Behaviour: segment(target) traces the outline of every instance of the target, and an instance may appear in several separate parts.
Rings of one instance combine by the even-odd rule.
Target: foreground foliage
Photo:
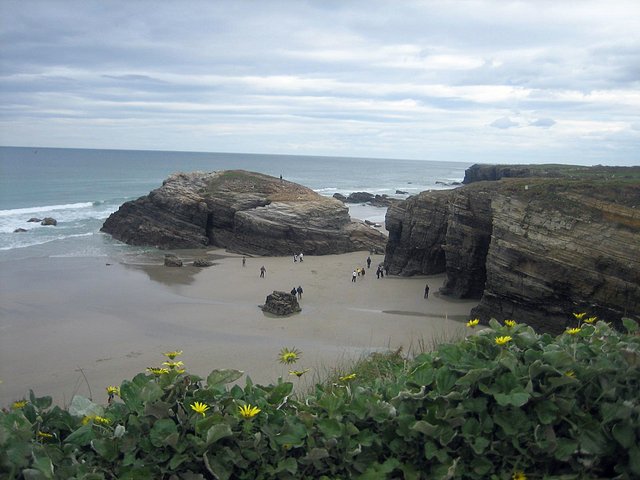
[[[636,322],[624,319],[628,333],[617,332],[604,322],[576,315],[577,326],[557,337],[536,334],[529,326],[509,321],[503,326],[492,320],[489,327],[468,338],[405,361],[392,354],[391,360],[373,357],[372,362],[384,360],[385,376],[364,376],[353,370],[301,397],[293,395],[293,384],[279,379],[275,385],[255,385],[247,378],[245,386],[228,386],[240,378],[242,372],[216,369],[205,379],[187,373],[175,357],[182,352],[169,352],[170,362],[107,390],[109,402],[101,406],[77,395],[67,410],[51,405],[50,397],[32,397],[0,413],[0,472],[3,478],[152,479],[295,479],[302,478],[419,479],[529,479],[638,478],[640,474],[640,405],[640,339]]]

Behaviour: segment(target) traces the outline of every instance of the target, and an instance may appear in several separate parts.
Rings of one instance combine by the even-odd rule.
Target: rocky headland
[[[470,314],[486,322],[491,317],[524,321],[541,330],[557,333],[576,324],[571,312],[586,311],[609,321],[618,322],[622,316],[637,317],[640,313],[640,167],[605,167],[474,165],[465,174],[465,186],[453,190],[424,192],[389,208],[385,219],[389,235],[385,260],[391,274],[405,275],[446,273],[446,281],[440,293],[459,298],[479,298],[479,304]]]
[[[163,249],[203,248],[209,246],[221,247],[236,252],[254,255],[288,255],[301,252],[318,255],[341,253],[360,250],[376,250],[385,248],[386,236],[361,222],[351,221],[347,207],[340,201],[322,196],[304,186],[266,175],[240,170],[207,173],[199,172],[174,174],[164,181],[162,186],[137,200],[126,202],[106,220],[101,230],[128,244],[152,246]]]

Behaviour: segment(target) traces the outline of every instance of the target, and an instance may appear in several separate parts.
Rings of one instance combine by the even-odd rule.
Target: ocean
[[[140,247],[127,246],[100,232],[100,228],[107,217],[126,201],[145,195],[159,186],[171,173],[180,172],[242,169],[284,178],[308,187],[325,196],[363,191],[401,198],[426,190],[450,188],[449,183],[462,181],[465,171],[471,164],[454,162],[259,154],[180,152],[10,147],[0,147],[0,263],[30,258],[73,257],[97,257],[122,258],[141,251]],[[351,217],[374,222],[383,222],[387,209],[366,205],[349,205]],[[27,220],[34,218],[54,217],[58,226],[44,226]],[[14,232],[21,227],[27,232]],[[408,194],[396,194],[397,189]]]

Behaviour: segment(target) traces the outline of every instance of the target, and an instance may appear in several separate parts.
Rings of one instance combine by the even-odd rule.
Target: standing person
[[[355,269],[354,268],[352,275],[352,282],[356,283],[357,274]]]
[[[290,293],[291,295],[295,297],[297,292],[296,289],[295,285],[291,290]]]
[[[362,267],[361,270],[362,277],[364,278],[366,271],[364,267]]]
[[[296,253],[295,255],[294,253],[293,258],[294,263],[297,263],[298,259],[298,255]]]
[[[299,301],[301,299],[303,292],[303,290],[301,286],[298,286],[296,291],[297,291]]]
[[[265,277],[266,269],[264,266],[261,266],[260,271],[260,278],[264,278]]]
[[[242,258],[242,267],[245,267],[246,265],[246,258],[244,255]]]
[[[376,271],[377,279],[380,279],[381,272],[381,268],[379,265]]]
[[[367,268],[371,268],[370,267],[372,261],[370,256],[368,256],[366,261],[367,263]]]
[[[429,286],[430,285],[426,284],[424,294],[424,298],[427,299],[428,299],[429,291]]]
[[[299,260],[302,264],[303,260],[303,256],[304,258],[302,251],[299,255]]]

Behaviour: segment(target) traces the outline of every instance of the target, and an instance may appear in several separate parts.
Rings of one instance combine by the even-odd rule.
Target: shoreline
[[[301,264],[288,257],[248,257],[243,269],[240,256],[220,250],[207,250],[215,265],[202,269],[191,266],[172,268],[156,264],[157,256],[144,263],[123,263],[107,258],[43,258],[6,262],[0,276],[2,283],[0,337],[0,408],[24,397],[32,388],[37,396],[51,395],[57,404],[67,405],[75,393],[106,402],[105,389],[163,362],[162,351],[183,350],[182,360],[189,372],[205,378],[213,368],[242,369],[255,383],[268,384],[288,375],[289,367],[277,363],[277,354],[282,347],[297,348],[304,353],[295,368],[311,368],[309,374],[296,382],[316,381],[326,372],[375,351],[403,348],[406,352],[434,339],[457,338],[465,334],[464,322],[476,301],[447,299],[434,293],[426,300],[422,298],[426,281],[435,293],[444,281],[444,275],[405,278],[392,276],[377,280],[374,268],[352,284],[351,273],[355,267],[366,267],[367,251],[305,258]],[[280,318],[267,316],[258,307],[273,290],[287,291],[300,284],[303,288],[302,313]],[[384,255],[372,255],[372,267],[383,261]],[[258,278],[261,265],[267,269],[266,279]],[[204,252],[176,252],[183,258]]]

